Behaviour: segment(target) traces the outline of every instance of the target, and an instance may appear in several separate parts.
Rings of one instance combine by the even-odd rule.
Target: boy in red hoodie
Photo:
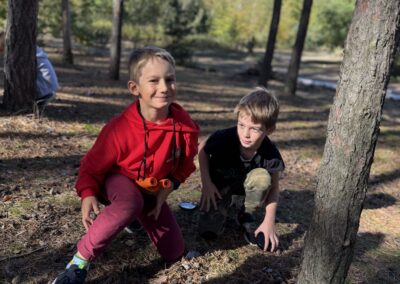
[[[87,232],[78,243],[77,252],[65,270],[53,283],[83,283],[87,273],[89,262],[96,258],[118,233],[134,220],[138,220],[143,226],[152,242],[165,260],[172,261],[179,259],[184,254],[184,240],[175,218],[166,202],[168,196],[174,190],[195,170],[193,159],[197,152],[199,128],[182,107],[174,102],[176,95],[175,63],[173,57],[164,49],[153,47],[146,47],[132,51],[129,61],[129,73],[128,90],[138,99],[103,128],[93,146],[82,160],[76,185],[77,193],[82,199],[82,220]],[[140,186],[140,181],[149,177],[159,180],[166,179],[172,182],[170,186],[151,192]],[[107,205],[100,213],[99,201]],[[94,221],[89,215],[92,211],[98,216]]]

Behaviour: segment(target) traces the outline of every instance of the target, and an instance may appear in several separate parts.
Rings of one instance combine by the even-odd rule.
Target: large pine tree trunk
[[[118,80],[119,78],[120,54],[121,56],[121,32],[122,28],[123,8],[123,0],[113,0],[113,10],[112,31],[110,45],[110,61],[109,74],[110,78],[114,80]]]
[[[31,111],[36,94],[36,89],[35,85],[36,77],[36,32],[38,5],[38,0],[25,1],[23,0],[8,0],[8,6],[5,47],[4,76],[4,93],[3,104],[6,109],[13,112],[27,110]]]
[[[305,240],[302,268],[297,283],[344,283],[352,259],[362,207],[366,192],[369,174],[378,135],[384,98],[389,78],[389,72],[400,37],[400,0],[358,0],[349,32],[347,38],[339,83],[335,100],[330,112],[328,127],[327,139],[320,169],[316,197],[316,203],[311,224]]]
[[[71,41],[71,21],[69,5],[69,0],[62,0],[62,10],[63,32],[63,61],[64,63],[73,64],[73,57]]]
[[[288,69],[286,82],[285,87],[285,92],[291,95],[295,95],[297,86],[297,81],[300,65],[301,57],[307,32],[307,31],[313,0],[304,0],[303,5],[300,21],[296,38],[295,44],[292,51],[291,58]]]
[[[270,79],[272,70],[272,62],[274,51],[277,33],[279,24],[281,8],[282,0],[275,0],[274,2],[273,13],[271,21],[269,35],[263,62],[260,69],[260,77],[258,83],[259,85],[267,87],[268,81]]]

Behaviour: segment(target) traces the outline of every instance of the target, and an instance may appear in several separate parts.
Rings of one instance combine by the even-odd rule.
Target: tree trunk
[[[123,0],[113,0],[113,10],[112,31],[110,45],[110,61],[109,74],[110,78],[114,80],[118,80],[119,78],[120,54],[121,56],[121,32],[122,28],[123,8]]]
[[[37,0],[28,1],[20,0],[8,0],[8,6],[5,47],[4,76],[4,93],[3,104],[6,109],[13,112],[19,112],[32,109],[34,100],[36,96],[36,33],[38,4]]]
[[[285,92],[291,95],[295,95],[297,86],[297,79],[299,71],[301,58],[302,53],[306,36],[313,0],[304,0],[303,5],[300,21],[296,38],[295,44],[293,48],[291,58],[288,69],[286,82],[285,87]]]
[[[73,64],[73,56],[71,44],[71,22],[69,4],[69,0],[62,0],[62,10],[63,32],[63,61],[64,63]]]
[[[334,102],[330,112],[328,127],[327,139],[320,169],[316,197],[316,203],[311,224],[306,237],[301,271],[297,283],[344,283],[352,259],[363,203],[365,197],[370,170],[378,135],[385,94],[390,75],[389,71],[394,59],[395,51],[398,45],[400,36],[400,0],[358,0],[356,6],[346,43],[339,84]]]
[[[279,24],[282,0],[275,0],[274,2],[273,13],[271,21],[269,35],[263,62],[260,68],[260,76],[258,84],[267,87],[268,81],[270,79],[272,71],[272,65],[271,67],[273,57],[276,39]]]

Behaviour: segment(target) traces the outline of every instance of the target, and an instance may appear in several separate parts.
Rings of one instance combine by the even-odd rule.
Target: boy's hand
[[[91,218],[89,214],[93,211],[97,216],[100,212],[99,207],[99,203],[96,197],[94,196],[88,196],[82,200],[81,210],[82,212],[82,222],[87,232],[89,228],[93,223],[94,219]]]
[[[268,246],[271,245],[271,247],[270,252],[271,252],[275,251],[278,247],[279,243],[279,240],[276,233],[274,224],[268,224],[267,222],[263,222],[257,229],[255,232],[255,236],[259,235],[257,234],[259,233],[263,233],[265,238],[265,242],[263,250],[267,251]]]
[[[222,198],[216,186],[211,182],[202,185],[202,194],[200,204],[200,209],[205,211],[208,212],[210,208],[210,203],[212,203],[214,209],[216,210],[218,209],[217,204],[216,197],[220,199],[222,199]]]
[[[153,215],[155,220],[157,220],[159,216],[161,208],[164,203],[167,199],[170,193],[173,191],[171,186],[171,188],[167,189],[159,189],[156,195],[156,204],[155,208],[148,213],[148,217],[149,216]]]

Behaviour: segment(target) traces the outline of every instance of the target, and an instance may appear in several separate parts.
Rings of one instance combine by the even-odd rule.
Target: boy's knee
[[[252,170],[247,174],[244,184],[244,187],[246,191],[264,191],[268,189],[270,187],[271,183],[271,177],[267,170],[263,168],[256,168]]]

